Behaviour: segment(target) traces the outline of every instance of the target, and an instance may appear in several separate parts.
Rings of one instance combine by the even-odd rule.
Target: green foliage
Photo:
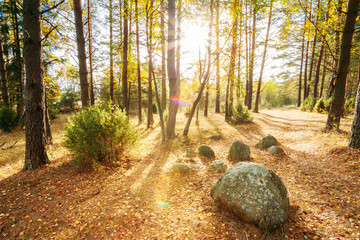
[[[157,106],[155,103],[153,103],[152,107],[152,111],[155,115],[156,114],[158,113]]]
[[[230,119],[230,122],[235,125],[243,123],[248,123],[253,121],[253,116],[251,112],[251,111],[248,110],[247,106],[243,106],[245,105],[240,101],[238,101],[235,105],[232,115]]]
[[[58,107],[61,108],[63,107],[66,108],[74,109],[75,105],[78,100],[80,100],[80,97],[78,93],[70,89],[68,89],[63,93],[61,94],[61,98],[58,104]]]
[[[315,106],[314,104],[314,108],[313,110],[318,113],[327,113],[326,108],[326,100],[323,98],[319,98],[316,102]]]
[[[0,129],[4,131],[5,132],[10,132],[19,125],[19,119],[16,112],[12,108],[4,107],[0,109]]]
[[[300,108],[301,111],[306,111],[310,112],[313,111],[315,105],[317,101],[317,99],[311,96],[310,96],[306,98],[301,105]]]
[[[352,114],[354,112],[355,102],[356,101],[355,97],[353,97],[349,99],[346,99],[345,106],[345,113],[348,114]]]
[[[57,116],[59,112],[60,111],[52,108],[48,108],[49,116],[50,119],[53,120],[57,118],[59,117]]]
[[[82,110],[75,115],[74,116],[65,127],[66,133],[64,145],[75,155],[75,159],[74,163],[81,168],[86,167],[91,167],[95,162],[104,161],[110,161],[116,159],[122,152],[127,145],[134,143],[137,138],[137,130],[129,122],[126,114],[119,109],[113,110],[110,104],[108,104],[102,107],[96,106]]]

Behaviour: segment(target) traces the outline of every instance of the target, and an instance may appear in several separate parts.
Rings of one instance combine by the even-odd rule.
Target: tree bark
[[[344,101],[346,81],[347,76],[348,72],[351,55],[350,51],[353,37],[358,8],[359,2],[360,0],[349,0],[345,22],[342,35],[341,43],[339,60],[339,64],[337,68],[336,75],[334,94],[332,104],[331,104],[326,125],[326,128],[330,129],[339,128],[340,124],[340,120],[342,113]],[[357,127],[355,122],[355,128],[353,124],[353,128],[356,134],[355,129]],[[351,144],[351,146],[356,146],[355,144]]]
[[[24,170],[35,169],[40,167],[45,164],[49,163],[49,161],[46,150],[45,129],[45,93],[44,74],[42,54],[41,31],[41,0],[23,0],[24,34],[24,55],[26,70],[26,91],[27,95],[26,100],[26,117],[25,124],[26,128],[25,133],[26,137],[25,158]]]
[[[88,26],[89,50],[89,61],[90,79],[90,104],[93,105],[95,104],[94,91],[94,85],[93,74],[93,70],[92,51],[92,32],[91,19],[91,15],[90,0],[87,0],[88,14]]]
[[[153,0],[150,1],[150,6],[146,5],[146,23],[147,43],[147,47],[149,60],[148,85],[148,107],[147,124],[147,128],[151,127],[154,121],[153,116],[153,107],[152,109],[153,103],[153,99],[152,78],[153,67],[152,58],[152,40],[153,20]]]
[[[219,59],[220,51],[220,42],[219,37],[220,33],[219,24],[219,0],[216,0],[216,5],[215,3],[216,9],[216,33],[216,58],[217,56],[216,63],[216,94],[215,111],[216,113],[220,113],[220,57]]]
[[[323,67],[322,78],[320,92],[320,99],[323,95],[323,92],[325,79],[326,73],[326,65],[327,57],[327,53],[325,50],[323,61]]]
[[[80,81],[81,89],[81,93],[82,107],[84,108],[88,106],[89,100],[89,92],[88,88],[87,71],[86,57],[85,48],[85,42],[83,30],[82,12],[81,5],[81,0],[73,0],[74,10],[75,24],[76,30],[76,34],[78,53],[79,67]]]
[[[138,4],[138,0],[135,0],[135,5],[136,31],[136,39],[137,59],[137,73],[138,93],[138,121],[140,125],[142,122],[142,96],[141,77],[141,66],[140,57],[139,38],[139,15]]]
[[[256,44],[255,46],[256,27],[256,7],[254,2],[253,16],[253,20],[252,37],[251,50],[249,68],[249,90],[248,109],[251,110],[252,108],[252,103],[253,85],[253,78],[254,66],[255,54],[255,50]]]
[[[122,93],[123,97],[122,100],[123,108],[125,108],[126,115],[129,116],[129,112],[128,91],[128,19],[129,11],[128,0],[124,0],[124,12],[123,33],[123,57],[122,62],[123,60],[122,77]]]
[[[10,99],[9,94],[8,81],[6,67],[4,56],[3,44],[2,39],[1,30],[0,33],[0,71],[2,83],[2,95],[3,101],[6,107],[10,107]]]
[[[162,78],[161,91],[162,89],[161,98],[161,105],[163,110],[167,109],[166,108],[167,89],[166,88],[166,47],[165,28],[165,16],[164,14],[165,10],[164,1],[162,1],[161,4],[161,63],[162,75],[161,73]]]
[[[179,80],[177,76],[175,65],[175,0],[169,0],[168,5],[168,32],[167,61],[167,65],[169,84],[170,100],[169,111],[169,115],[167,124],[166,129],[166,135],[168,139],[172,139],[176,137],[175,132],[176,118],[178,107],[176,100],[179,100],[180,92],[179,84]]]
[[[110,57],[110,82],[109,80],[110,88],[110,100],[113,105],[114,103],[114,74],[113,53],[113,11],[112,0],[110,0],[109,3],[109,23],[110,30],[109,28],[110,37],[109,41]]]
[[[263,58],[261,66],[260,75],[258,83],[257,91],[256,96],[254,111],[256,113],[258,113],[259,105],[260,95],[262,80],[263,73],[266,57],[266,52],[267,50],[269,33],[271,24],[272,10],[273,1],[271,0],[270,2],[269,17],[268,22],[267,31],[265,39],[264,47]]]

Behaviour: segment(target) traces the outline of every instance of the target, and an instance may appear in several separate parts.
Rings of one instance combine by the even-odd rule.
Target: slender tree
[[[220,36],[219,21],[220,17],[219,10],[220,6],[219,5],[219,0],[216,0],[215,9],[216,7],[216,23],[215,27],[216,41],[216,57],[217,55],[216,64],[216,96],[215,111],[216,113],[220,113],[220,57],[219,59],[220,51],[220,41],[219,34]]]
[[[249,110],[252,109],[252,103],[253,85],[254,66],[255,56],[255,50],[256,46],[255,42],[256,30],[256,17],[257,11],[256,6],[256,2],[254,2],[253,5],[253,19],[252,36],[251,47],[251,51],[249,59],[250,60],[249,65],[249,87],[248,92],[249,90],[248,104],[248,108]]]
[[[306,20],[307,5],[307,1],[306,3],[305,14],[304,18],[303,31],[302,38],[301,55],[300,73],[299,76],[298,92],[298,96],[297,107],[300,107],[301,103],[301,99],[302,81],[303,66],[304,60],[305,40],[306,30],[306,26],[307,18]]]
[[[92,46],[92,34],[91,17],[91,13],[90,0],[87,0],[88,14],[88,35],[89,43],[88,41],[89,53],[89,61],[90,79],[90,104],[93,105],[95,104],[94,91],[94,84],[93,75],[93,71]]]
[[[45,95],[44,72],[43,66],[41,34],[42,30],[41,17],[41,0],[23,0],[24,34],[24,55],[26,70],[26,91],[27,95],[26,100],[25,137],[26,141],[25,152],[25,160],[24,169],[26,170],[38,168],[45,164],[49,163],[49,161],[46,150],[45,127]]]
[[[87,77],[86,52],[85,54],[85,42],[83,28],[82,12],[81,5],[81,0],[73,0],[74,10],[75,23],[76,31],[76,35],[78,52],[79,68],[80,78],[81,92],[81,96],[82,106],[83,108],[88,106],[89,98],[88,82]]]
[[[122,68],[122,100],[123,108],[125,108],[126,115],[129,115],[129,111],[128,92],[128,27],[129,11],[129,7],[128,0],[124,0],[123,5],[124,14],[123,21],[123,52],[122,63],[123,61]]]
[[[147,1],[146,10],[146,24],[147,46],[149,61],[148,82],[148,107],[147,124],[147,128],[151,127],[154,121],[153,116],[153,93],[152,80],[153,74],[152,76],[153,68],[152,48],[153,22],[153,16],[154,12],[153,5],[153,0],[150,0],[150,4],[149,5]]]
[[[0,70],[1,82],[2,90],[1,88],[2,94],[2,96],[4,104],[6,107],[10,107],[10,99],[9,94],[8,81],[6,67],[4,56],[3,44],[2,39],[1,30],[0,32]]]
[[[342,115],[345,94],[346,80],[348,72],[351,55],[350,51],[353,37],[358,8],[359,2],[360,0],[349,0],[347,10],[344,27],[342,34],[340,52],[339,60],[339,64],[336,71],[336,78],[334,87],[334,94],[327,120],[326,128],[330,129],[339,128],[340,124],[340,119]],[[360,119],[357,114],[354,118],[356,121],[353,123],[352,134],[355,137],[350,137],[356,139],[360,125],[356,122]],[[355,140],[350,140],[350,146],[354,147],[358,146]],[[356,110],[356,114],[360,111]],[[357,109],[359,106],[357,104]]]
[[[167,63],[167,67],[169,83],[169,99],[170,97],[169,114],[166,129],[166,135],[168,139],[172,139],[176,137],[175,132],[176,118],[178,107],[177,100],[179,100],[180,92],[180,87],[179,80],[177,76],[175,65],[175,6],[175,0],[168,0],[168,30]]]
[[[139,124],[142,123],[142,95],[141,76],[141,70],[140,53],[139,34],[139,15],[138,4],[138,0],[135,0],[135,12],[136,32],[136,39],[137,59],[137,72],[138,92],[138,118]]]
[[[110,100],[113,104],[114,102],[114,63],[113,56],[114,58],[113,49],[113,4],[112,0],[110,0],[109,3],[109,23],[110,30],[109,28],[110,37],[109,41],[110,55]]]
[[[270,30],[272,13],[273,1],[271,0],[270,3],[269,11],[269,15],[267,29],[264,45],[264,49],[263,56],[260,73],[256,95],[255,105],[254,110],[255,113],[258,113],[260,96],[260,93],[262,81],[263,72],[266,58],[266,55],[268,43],[269,34]]]
[[[163,110],[167,109],[166,108],[167,91],[166,86],[166,46],[165,27],[165,10],[164,1],[161,1],[161,8],[160,12],[161,22],[161,66],[162,72],[161,74],[162,78],[161,91],[162,89],[161,96],[161,105]]]

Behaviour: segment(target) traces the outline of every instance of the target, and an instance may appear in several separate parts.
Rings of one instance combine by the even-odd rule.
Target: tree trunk
[[[244,102],[245,106],[248,106],[249,92],[249,40],[248,35],[249,37],[248,24],[248,1],[245,1],[245,57],[246,67],[245,65],[246,71],[245,75],[246,77],[246,85],[245,90],[246,88],[245,98]]]
[[[348,0],[348,6],[347,11],[341,42],[339,61],[339,64],[337,68],[336,75],[334,94],[333,99],[327,119],[326,128],[331,129],[335,128],[338,129],[340,125],[340,119],[342,115],[342,111],[344,102],[346,80],[348,72],[351,54],[350,52],[351,48],[352,39],[353,37],[355,24],[357,16],[357,11],[359,3],[359,0]],[[356,136],[356,126],[358,129],[360,125],[355,124],[353,126],[354,133]],[[356,146],[355,142],[354,144],[350,144],[350,146]],[[358,118],[356,116],[354,119]]]
[[[271,0],[270,3],[269,16],[267,30],[264,46],[263,58],[261,66],[260,75],[258,83],[257,91],[256,96],[255,106],[254,111],[256,113],[258,113],[259,105],[260,95],[262,80],[263,73],[266,57],[266,52],[267,50],[269,33],[271,24],[272,10],[273,1]]]
[[[152,78],[153,67],[152,58],[152,40],[153,20],[153,0],[150,1],[150,6],[146,5],[146,24],[147,42],[147,46],[149,61],[148,83],[148,107],[147,124],[147,128],[151,127],[154,121],[153,116],[153,107],[152,109],[153,103],[153,99]]]
[[[325,79],[326,73],[326,65],[327,57],[327,53],[325,50],[323,62],[323,67],[322,78],[320,92],[320,99],[323,96],[323,92]]]
[[[162,138],[163,143],[166,139],[166,135],[164,121],[163,114],[163,110],[161,104],[157,86],[155,74],[152,66],[152,72],[154,84],[156,99],[157,104],[159,112],[160,122]]]
[[[124,0],[124,14],[123,35],[123,57],[122,82],[122,92],[123,98],[122,100],[123,108],[125,108],[126,115],[129,116],[129,112],[128,93],[128,16],[129,8],[128,4],[128,0]]]
[[[300,107],[301,103],[301,99],[302,81],[303,66],[304,58],[305,42],[306,24],[307,20],[306,19],[306,15],[305,13],[303,28],[302,44],[301,49],[301,57],[300,72],[299,76],[298,93],[298,98],[297,107]],[[305,12],[307,12],[307,4],[306,2],[306,7]]]
[[[355,109],[354,113],[354,117],[352,125],[351,134],[349,141],[349,147],[355,148],[356,149],[360,149],[360,85],[358,85],[356,97]]]
[[[114,73],[113,54],[113,13],[112,0],[110,0],[109,3],[109,23],[110,27],[109,31],[110,35],[109,43],[110,55],[110,82],[109,80],[110,88],[110,100],[113,105],[114,103]]]
[[[162,78],[161,91],[162,89],[161,98],[161,105],[163,110],[167,109],[166,108],[167,91],[166,86],[166,53],[165,26],[165,16],[164,14],[165,10],[164,1],[162,1],[161,4],[161,61],[162,75],[161,73]]]
[[[169,0],[168,5],[168,36],[167,65],[169,84],[170,100],[169,111],[169,115],[167,124],[166,129],[166,135],[168,139],[172,139],[176,137],[175,132],[176,118],[178,107],[176,100],[179,100],[180,90],[175,65],[175,0]]]
[[[45,93],[44,74],[42,54],[41,31],[41,0],[23,0],[24,33],[24,56],[26,68],[26,91],[27,95],[26,100],[26,115],[25,124],[26,128],[25,133],[26,137],[25,158],[24,170],[35,169],[40,167],[45,164],[49,163],[49,161],[46,150],[45,131]]]
[[[219,30],[220,32],[219,25],[219,0],[216,0],[216,5],[215,3],[216,9],[216,58],[217,56],[216,63],[216,94],[215,111],[216,113],[220,113],[220,57],[219,59],[220,51],[220,45],[219,34],[220,36]]]
[[[3,101],[6,107],[10,107],[10,102],[8,85],[8,81],[6,67],[4,56],[4,53],[2,39],[1,30],[0,33],[0,69],[2,89],[2,95]]]
[[[138,4],[138,0],[135,0],[135,5],[136,31],[136,39],[137,59],[137,73],[138,93],[138,121],[140,125],[142,122],[142,98],[141,75],[141,66],[140,57],[139,38],[139,15]]]
[[[178,81],[177,79],[179,85],[180,82],[180,68],[181,50],[181,40],[182,34],[181,25],[182,15],[181,17],[182,11],[182,0],[178,0],[177,7],[177,26],[176,30],[177,34],[177,38],[176,43],[177,43],[176,52],[176,70]]]
[[[44,92],[45,96],[45,128],[45,140],[46,144],[52,144],[52,136],[51,129],[50,118],[49,113],[47,100],[46,93],[46,87]]]
[[[91,15],[90,0],[87,1],[88,13],[88,26],[89,50],[89,58],[90,82],[90,104],[93,105],[95,104],[94,93],[94,88],[93,71],[92,52],[92,32],[91,19]]]
[[[253,16],[253,20],[252,37],[251,50],[249,68],[249,92],[248,107],[249,111],[252,107],[252,103],[253,85],[253,78],[255,54],[255,50],[256,44],[255,45],[256,27],[256,7],[254,2]]]
[[[73,0],[74,10],[75,24],[76,30],[76,34],[78,53],[79,69],[80,77],[81,93],[82,107],[84,108],[88,106],[89,98],[88,82],[87,77],[86,52],[85,54],[85,43],[83,29],[82,13],[81,4],[81,0]]]

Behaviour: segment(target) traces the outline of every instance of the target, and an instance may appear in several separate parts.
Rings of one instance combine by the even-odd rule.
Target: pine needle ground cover
[[[72,157],[63,146],[65,115],[53,121],[53,130],[54,144],[49,146],[48,153],[52,164],[35,171],[21,171],[24,157],[24,135],[21,129],[9,134],[0,132],[0,143],[18,141],[15,146],[7,150],[1,150],[0,159],[0,238],[7,239],[168,239],[358,239],[360,230],[360,180],[360,152],[346,147],[350,133],[351,119],[342,120],[342,132],[324,131],[326,116],[321,114],[302,112],[292,109],[280,109],[276,110],[265,110],[258,114],[254,114],[254,123],[234,126],[224,123],[224,115],[211,113],[208,118],[201,117],[199,126],[191,125],[188,138],[178,137],[172,141],[161,144],[160,128],[157,123],[152,130],[143,125],[139,126],[140,139],[137,145],[125,151],[125,155],[117,162],[110,165],[99,165],[93,171],[79,172],[70,162]],[[213,148],[216,159],[220,159],[231,165],[227,158],[228,151],[235,138],[251,146],[251,161],[264,164],[280,176],[290,193],[290,219],[281,229],[271,233],[262,232],[254,226],[243,222],[233,214],[222,210],[215,206],[209,194],[210,188],[223,173],[208,171],[209,162],[204,161],[197,153],[192,157],[186,157],[186,148],[196,149],[201,144],[207,144]],[[267,134],[271,134],[276,138],[286,154],[272,155],[265,150],[255,148],[255,144]],[[200,165],[197,169],[186,175],[173,175],[168,173],[172,165],[178,162]],[[180,114],[177,125],[177,132],[181,132],[187,119]],[[214,140],[210,137],[215,134],[221,135],[221,140]]]

